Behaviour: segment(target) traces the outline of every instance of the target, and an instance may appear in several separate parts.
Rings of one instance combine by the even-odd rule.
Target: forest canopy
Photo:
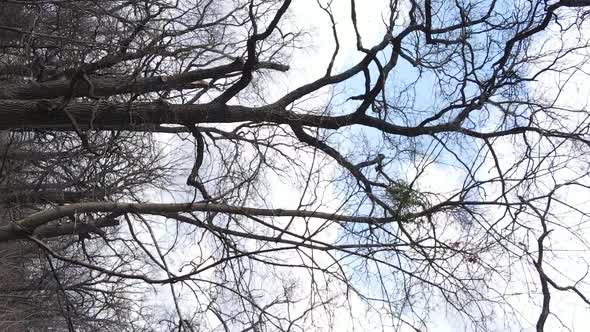
[[[590,137],[590,113],[587,109],[590,1],[428,0],[353,1],[271,0],[15,0],[0,3],[0,329],[8,331],[222,331],[435,331],[582,330],[590,302],[588,208]]]

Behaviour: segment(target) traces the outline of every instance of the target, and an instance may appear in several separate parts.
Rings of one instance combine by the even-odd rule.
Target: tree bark
[[[209,79],[214,79],[223,77],[231,73],[241,71],[243,67],[242,61],[235,61],[231,63],[211,68],[191,71],[175,75],[139,78],[132,76],[128,76],[97,78],[89,78],[92,88],[83,80],[76,81],[72,90],[72,81],[68,79],[43,82],[33,82],[17,84],[0,84],[0,99],[28,100],[33,99],[50,99],[70,95],[74,97],[102,97],[132,93],[141,94],[158,91],[190,89],[208,87],[207,83],[198,81]],[[257,69],[271,69],[281,71],[287,71],[290,67],[280,64],[263,62],[257,65]]]
[[[106,217],[108,218],[100,218],[94,221],[85,223],[77,223],[71,222],[62,224],[48,225],[44,225],[36,229],[33,235],[39,238],[51,238],[60,236],[93,233],[101,232],[101,229],[108,227],[119,226],[119,221],[115,219]],[[26,238],[28,234],[21,233],[22,238]]]
[[[390,134],[409,136],[428,135],[440,132],[457,131],[461,128],[455,124],[446,124],[418,127],[399,126],[364,114],[354,113],[337,116],[328,116],[309,114],[300,114],[286,110],[274,104],[256,108],[227,105],[217,103],[201,104],[169,104],[160,100],[154,102],[114,103],[103,101],[70,103],[61,111],[61,102],[57,99],[32,101],[12,100],[0,100],[0,130],[44,129],[49,130],[72,130],[72,124],[67,114],[74,118],[81,129],[110,130],[138,130],[148,131],[158,128],[162,125],[182,125],[204,123],[233,123],[249,121],[263,123],[285,124],[333,129],[354,125],[361,125],[375,128]],[[500,132],[491,136],[496,136],[505,134]],[[535,129],[524,128],[522,131]],[[472,136],[479,134],[473,131]]]
[[[290,217],[314,218],[355,223],[384,223],[393,222],[394,218],[378,218],[338,214],[332,213],[304,210],[266,209],[234,206],[221,204],[199,203],[131,203],[109,202],[86,202],[60,206],[33,214],[0,228],[0,242],[15,240],[32,233],[41,226],[67,216],[72,216],[79,213],[116,213],[120,214],[131,213],[137,213],[159,215],[164,215],[172,213],[191,212],[214,212],[249,216]]]
[[[19,203],[24,204],[41,203],[41,204],[50,202],[63,204],[64,203],[80,202],[84,198],[92,197],[96,198],[95,193],[91,192],[54,190],[52,191],[26,191],[18,190],[15,192],[8,192],[0,193],[0,202],[5,203]]]

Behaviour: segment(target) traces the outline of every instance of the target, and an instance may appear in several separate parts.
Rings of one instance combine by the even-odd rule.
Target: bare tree
[[[335,1],[316,2],[333,32],[334,50],[321,77],[278,96],[271,91],[278,73],[290,71],[293,50],[303,46],[306,36],[290,17],[291,1],[92,1],[15,1],[21,19],[0,28],[8,41],[0,70],[0,129],[12,132],[60,133],[54,145],[33,166],[48,170],[68,164],[63,159],[73,147],[100,164],[109,153],[108,133],[143,133],[169,141],[167,148],[179,153],[193,143],[195,160],[182,164],[187,192],[157,201],[139,193],[143,185],[154,184],[158,177],[145,177],[122,196],[107,192],[132,173],[90,164],[84,176],[106,193],[88,196],[85,188],[71,184],[40,196],[3,193],[2,201],[38,203],[60,194],[64,205],[44,204],[39,212],[13,218],[0,229],[0,242],[23,240],[40,247],[50,260],[101,276],[96,285],[139,283],[167,293],[168,312],[158,328],[173,331],[277,331],[338,329],[343,320],[369,328],[359,311],[377,317],[375,325],[394,330],[430,330],[443,320],[456,329],[493,330],[536,326],[537,332],[569,326],[557,301],[573,300],[588,306],[588,263],[577,253],[589,251],[585,232],[589,211],[571,196],[586,194],[590,118],[584,107],[570,104],[569,78],[582,73],[587,57],[586,19],[590,1],[391,1],[373,15],[382,19],[382,37],[373,45],[366,45],[358,15],[360,4],[352,0],[345,18],[337,14]],[[107,229],[89,241],[94,249],[87,255],[79,245],[56,251],[50,239],[87,231],[67,220],[83,220],[83,226]],[[352,38],[359,60],[339,69],[341,43]],[[290,195],[272,195],[273,177],[290,183]],[[309,99],[327,94],[327,102],[318,105]],[[120,220],[119,231],[109,232],[113,218]],[[350,26],[355,35],[343,35],[341,25]],[[573,260],[583,266],[567,271]],[[27,160],[33,161],[40,156],[36,150]],[[64,196],[82,192],[83,199]],[[275,208],[276,200],[289,208]]]
[[[80,146],[76,134],[53,132],[14,132],[4,138],[0,203],[2,207],[3,222],[52,207],[88,201],[139,200],[138,189],[147,186],[154,188],[165,183],[171,170],[166,167],[163,158],[153,148],[153,144],[146,135],[135,133],[108,133],[93,135],[89,141],[92,151]],[[80,268],[75,264],[55,260],[33,243],[3,243],[2,250],[3,264],[0,305],[4,308],[0,320],[0,328],[8,331],[76,330],[130,331],[149,327],[150,321],[142,304],[144,289],[122,279]],[[46,239],[46,243],[53,251],[87,258],[95,262],[106,259],[101,253],[105,252],[99,242],[89,241],[94,237],[116,236],[120,222],[115,214],[94,220],[92,215],[79,215],[50,223],[36,231],[35,237]]]

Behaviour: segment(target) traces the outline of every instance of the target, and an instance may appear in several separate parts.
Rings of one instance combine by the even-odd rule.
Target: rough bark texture
[[[201,80],[210,79],[216,79],[228,74],[242,70],[243,61],[235,61],[229,64],[205,69],[191,71],[169,76],[160,76],[137,78],[130,76],[107,77],[103,78],[92,78],[87,81],[80,79],[73,83],[71,79],[54,80],[43,82],[32,82],[16,84],[0,84],[0,99],[16,99],[20,100],[35,99],[50,99],[72,94],[73,97],[102,97],[132,93],[140,94],[163,90],[207,88],[208,84]],[[265,68],[283,71],[288,70],[288,66],[270,63],[261,63],[256,67],[260,69]],[[20,69],[17,73],[22,73],[22,68],[14,67],[4,67],[4,71],[11,73]]]

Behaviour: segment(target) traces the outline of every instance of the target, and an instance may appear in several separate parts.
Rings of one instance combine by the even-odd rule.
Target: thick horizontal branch
[[[99,234],[104,234],[104,230],[102,229],[119,225],[119,221],[116,219],[108,217],[104,217],[92,221],[86,222],[49,223],[40,226],[33,231],[29,231],[23,228],[11,232],[1,233],[2,241],[12,241],[26,239],[32,235],[40,239],[57,237],[62,236],[81,235],[85,237],[90,233]]]
[[[217,79],[232,73],[241,71],[244,65],[242,61],[235,61],[231,63],[216,67],[191,71],[175,75],[140,78],[129,76],[94,78],[89,79],[92,85],[92,93],[87,83],[82,81],[74,86],[73,97],[100,97],[131,93],[140,94],[159,91],[190,89],[207,87],[206,83],[198,81],[208,79]],[[21,84],[6,84],[0,85],[0,99],[17,99],[21,100],[38,99],[51,99],[69,95],[72,84],[71,80],[64,79],[45,82],[32,82]],[[256,65],[256,69],[270,69],[282,71],[287,71],[289,67],[281,64],[262,62]]]
[[[104,196],[105,192],[86,192],[74,191],[52,190],[33,191],[21,190],[16,190],[16,191],[0,193],[0,202],[5,203],[19,203],[23,204],[42,203],[65,203],[78,202],[85,198],[93,197],[95,198]]]
[[[3,64],[0,68],[0,76],[4,75],[11,76],[30,76],[32,75],[30,66],[22,65],[24,64]],[[0,45],[1,48],[3,46],[1,45]],[[0,94],[2,93],[1,91]]]
[[[59,111],[61,104],[59,100],[22,101],[18,100],[0,100],[0,130],[44,129],[49,130],[72,130],[72,122],[68,116],[72,116],[81,129],[145,131],[178,132],[177,129],[167,128],[162,125],[172,125],[185,126],[189,124],[254,122],[260,123],[283,124],[294,126],[303,126],[328,129],[337,129],[357,125],[370,127],[388,134],[411,137],[449,132],[456,132],[468,136],[479,138],[489,138],[533,132],[543,136],[575,140],[590,144],[587,138],[579,134],[562,132],[529,126],[516,127],[500,131],[480,132],[463,128],[455,122],[426,126],[413,127],[396,125],[383,120],[360,113],[353,113],[337,116],[329,116],[297,113],[280,108],[276,104],[255,108],[219,104],[215,103],[203,104],[169,104],[163,101],[127,103],[112,103],[104,101],[70,103],[63,112]]]
[[[36,161],[43,160],[45,161],[53,159],[70,159],[75,156],[76,156],[76,152],[51,152],[29,151],[11,151],[10,148],[7,152],[5,148],[0,147],[0,158],[8,160],[13,160]]]
[[[104,228],[118,226],[119,222],[117,219],[105,217],[89,222],[82,223],[82,222],[74,223],[76,222],[71,222],[60,224],[53,224],[40,226],[35,231],[33,235],[38,238],[50,238],[69,235],[86,235],[90,233],[102,234]],[[20,232],[21,239],[25,238],[29,235],[25,232]]]
[[[19,100],[0,100],[0,129],[17,129],[30,128],[54,130],[72,127],[71,121],[66,113],[70,114],[82,129],[113,130],[127,130],[137,126],[147,130],[151,127],[158,127],[162,125],[181,125],[201,123],[233,123],[249,121],[300,125],[333,129],[356,124],[363,124],[393,131],[397,133],[402,133],[405,127],[393,126],[384,121],[367,117],[360,117],[353,115],[337,116],[333,117],[317,115],[298,114],[294,112],[268,107],[253,108],[238,106],[228,106],[220,104],[169,104],[163,101],[127,103],[112,103],[104,101],[90,102],[75,102],[69,103],[64,112],[60,112],[61,101],[56,100],[23,101]],[[432,127],[425,127],[416,129],[421,133],[429,133]]]
[[[266,209],[233,206],[221,204],[195,203],[178,204],[154,203],[129,203],[107,202],[86,202],[55,207],[41,212],[36,213],[17,221],[11,223],[7,226],[0,227],[0,242],[22,238],[22,234],[31,233],[43,225],[61,218],[81,213],[114,213],[118,214],[133,213],[159,215],[164,215],[172,213],[191,212],[211,212],[242,215],[277,217],[289,217],[316,218],[336,221],[360,223],[386,223],[395,221],[391,218],[380,218],[346,215],[323,212],[304,210]]]

